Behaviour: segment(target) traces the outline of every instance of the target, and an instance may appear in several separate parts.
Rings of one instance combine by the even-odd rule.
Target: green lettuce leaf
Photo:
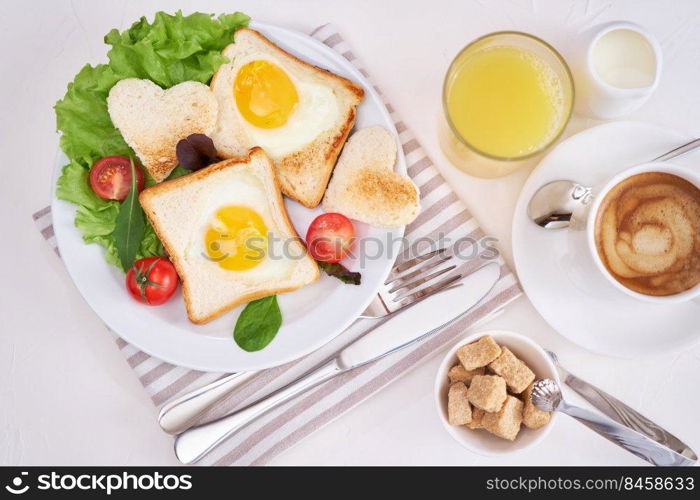
[[[58,198],[62,199],[92,210],[100,210],[111,204],[115,203],[101,198],[95,194],[90,186],[88,178],[89,173],[88,169],[84,168],[78,161],[74,160],[63,168],[62,173],[57,182],[57,194]]]
[[[135,156],[111,121],[107,109],[106,98],[112,86],[122,79],[132,77],[149,79],[165,88],[190,80],[208,83],[218,67],[227,60],[220,53],[230,43],[237,28],[248,25],[249,17],[239,12],[215,17],[209,14],[197,13],[186,16],[179,11],[172,15],[159,11],[151,23],[144,17],[124,31],[112,30],[105,37],[105,43],[111,46],[107,54],[110,63],[94,66],[86,65],[69,85],[65,97],[56,103],[57,129],[62,132],[60,146],[71,162],[64,167],[58,181],[57,194],[59,198],[79,205],[75,222],[86,242],[105,246],[107,262],[119,266],[113,234],[119,203],[101,199],[90,188],[88,178],[90,166],[98,159],[110,155]],[[163,246],[147,222],[136,258],[163,254]],[[190,173],[178,166],[170,178]],[[154,182],[147,176],[147,186]]]
[[[110,203],[101,210],[97,210],[91,209],[85,206],[79,206],[76,212],[75,221],[75,225],[81,232],[86,243],[95,243],[105,247],[106,251],[105,258],[111,264],[121,268],[121,265],[117,253],[115,241],[112,235],[115,227],[115,223],[119,210],[119,202],[108,202]]]
[[[169,179],[173,179],[193,172],[190,171],[185,169],[179,165],[171,172],[171,173],[168,178]]]
[[[150,256],[164,256],[164,250],[161,242],[150,224],[147,224],[145,228],[143,237],[137,255],[137,259]]]

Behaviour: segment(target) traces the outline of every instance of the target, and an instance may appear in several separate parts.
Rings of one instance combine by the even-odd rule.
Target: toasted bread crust
[[[260,33],[250,28],[240,28],[235,35],[235,40],[242,35],[252,37],[267,50],[283,59],[289,59],[303,69],[332,82],[333,88],[339,92],[339,97],[348,109],[342,111],[338,123],[334,128],[319,136],[302,150],[272,160],[277,170],[279,183],[284,194],[309,208],[314,208],[321,202],[337,159],[347,138],[355,123],[356,109],[364,97],[364,89],[350,80],[302,60],[276,45]],[[209,85],[213,89],[226,83],[217,82],[225,67],[223,66],[215,73]],[[228,56],[235,44],[224,49],[223,54]],[[219,151],[224,156],[228,156],[226,151]],[[214,138],[217,143],[216,134]]]
[[[185,303],[188,314],[188,318],[192,323],[200,325],[205,324],[213,320],[237,307],[255,300],[270,296],[294,291],[305,285],[302,285],[293,287],[272,289],[243,295],[238,299],[216,310],[208,315],[200,317],[193,317],[191,313],[191,303],[187,294],[185,282],[183,280],[183,297],[185,297]],[[317,275],[314,281],[318,279],[318,267],[317,270]]]
[[[190,291],[187,274],[178,254],[174,250],[172,243],[164,232],[154,212],[152,201],[155,195],[177,189],[182,186],[206,177],[218,171],[230,168],[241,167],[251,163],[254,157],[260,155],[264,156],[266,160],[265,167],[268,171],[275,185],[276,201],[281,209],[282,218],[287,230],[294,236],[299,237],[284,206],[279,183],[275,172],[263,150],[258,147],[253,147],[247,157],[230,158],[190,174],[152,186],[142,191],[139,196],[139,200],[156,234],[162,243],[181,279],[183,295],[189,320],[196,324],[204,324],[237,307],[250,301],[272,295],[294,291],[304,285],[266,289],[242,295],[232,301],[204,316],[196,315],[193,308],[193,301]],[[315,273],[312,282],[319,278],[320,272],[316,262],[307,254],[308,261],[312,263]]]
[[[259,32],[250,28],[245,27],[237,30],[234,36],[234,43],[236,36],[240,33],[247,33],[254,36],[280,55],[284,57],[288,57],[310,70],[320,73],[335,80],[339,83],[355,96],[357,103],[361,102],[364,97],[364,89],[352,81],[348,79],[327,70],[311,64],[297,57],[281,48],[272,42]]]
[[[315,208],[321,201],[328,185],[337,159],[355,123],[356,111],[352,108],[344,124],[332,138],[318,141],[320,145],[311,149],[311,153],[315,153],[317,149],[322,148],[324,144],[330,142],[331,146],[326,148],[324,155],[324,160],[322,177],[318,179],[320,184],[313,197],[303,198],[296,196],[292,180],[287,178],[291,172],[292,176],[304,174],[305,166],[309,163],[311,155],[306,151],[287,156],[280,161],[278,167],[280,184],[283,193],[308,208]]]
[[[147,206],[143,203],[149,203],[152,197],[158,193],[167,192],[208,176],[218,171],[226,169],[235,166],[242,166],[250,163],[254,155],[263,152],[261,148],[256,147],[251,149],[248,156],[230,158],[193,172],[149,187],[143,190],[139,195],[139,200],[145,211]]]

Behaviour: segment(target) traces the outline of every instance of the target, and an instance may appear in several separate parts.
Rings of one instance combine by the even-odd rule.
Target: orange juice
[[[447,117],[454,132],[472,149],[490,158],[507,160],[523,158],[541,151],[558,137],[568,120],[571,107],[571,93],[565,86],[571,82],[562,81],[561,75],[549,63],[533,51],[514,45],[495,45],[485,46],[475,43],[464,50],[453,63],[445,83],[444,98]]]

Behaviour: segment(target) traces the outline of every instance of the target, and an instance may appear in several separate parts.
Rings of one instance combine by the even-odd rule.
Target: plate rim
[[[381,284],[389,274],[394,263],[387,261],[379,278],[377,287],[371,290],[360,303],[362,307],[357,307],[341,326],[334,329],[332,333],[320,336],[316,342],[310,342],[306,348],[289,355],[280,357],[272,363],[266,362],[249,364],[242,368],[236,368],[226,363],[209,364],[184,360],[176,355],[160,353],[149,346],[145,347],[140,341],[129,334],[125,335],[103,318],[97,311],[91,300],[83,294],[71,267],[62,259],[73,285],[96,316],[115,334],[131,345],[149,355],[160,360],[183,368],[208,372],[223,372],[260,370],[275,367],[302,358],[332,341],[355,322],[357,318],[375,297]],[[348,60],[341,54],[309,35],[300,31],[261,21],[251,21],[248,26],[259,31],[277,41],[275,34],[294,38],[305,44],[310,44],[333,60],[359,84],[377,105],[377,109],[383,120],[382,126],[386,126],[393,135],[397,145],[397,155],[394,171],[407,175],[406,160],[394,122],[384,100],[375,89],[373,84]],[[65,155],[59,145],[55,154],[52,176],[51,211],[56,213],[58,203],[68,203],[73,211],[77,210],[77,205],[59,199],[56,195],[57,182],[60,177],[65,162],[60,161]],[[387,228],[386,231],[400,238],[404,237],[405,225],[398,228]],[[55,233],[57,246],[60,252],[63,238],[68,236],[59,228]],[[319,63],[306,55],[308,61],[314,65]],[[278,40],[284,48],[285,40]],[[82,245],[91,245],[83,242]]]

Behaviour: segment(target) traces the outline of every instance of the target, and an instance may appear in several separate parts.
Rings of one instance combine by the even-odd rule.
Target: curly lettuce
[[[106,99],[109,91],[118,81],[131,77],[149,79],[166,89],[184,81],[208,82],[220,65],[228,60],[220,53],[233,39],[234,32],[239,28],[247,25],[250,18],[241,12],[217,16],[196,13],[186,16],[179,11],[173,15],[158,11],[151,23],[144,16],[123,32],[113,29],[103,39],[111,47],[107,54],[110,62],[96,66],[86,65],[68,86],[66,94],[55,106],[58,130],[62,132],[60,146],[70,161],[63,169],[57,184],[57,198],[78,204],[75,223],[86,243],[96,243],[106,248],[106,261],[120,268],[113,233],[120,202],[105,200],[94,194],[88,182],[89,169],[97,159],[110,155],[136,156],[111,121],[107,109]],[[163,255],[163,246],[148,223],[136,257]],[[170,178],[189,173],[178,166]],[[147,178],[147,186],[154,182]]]

